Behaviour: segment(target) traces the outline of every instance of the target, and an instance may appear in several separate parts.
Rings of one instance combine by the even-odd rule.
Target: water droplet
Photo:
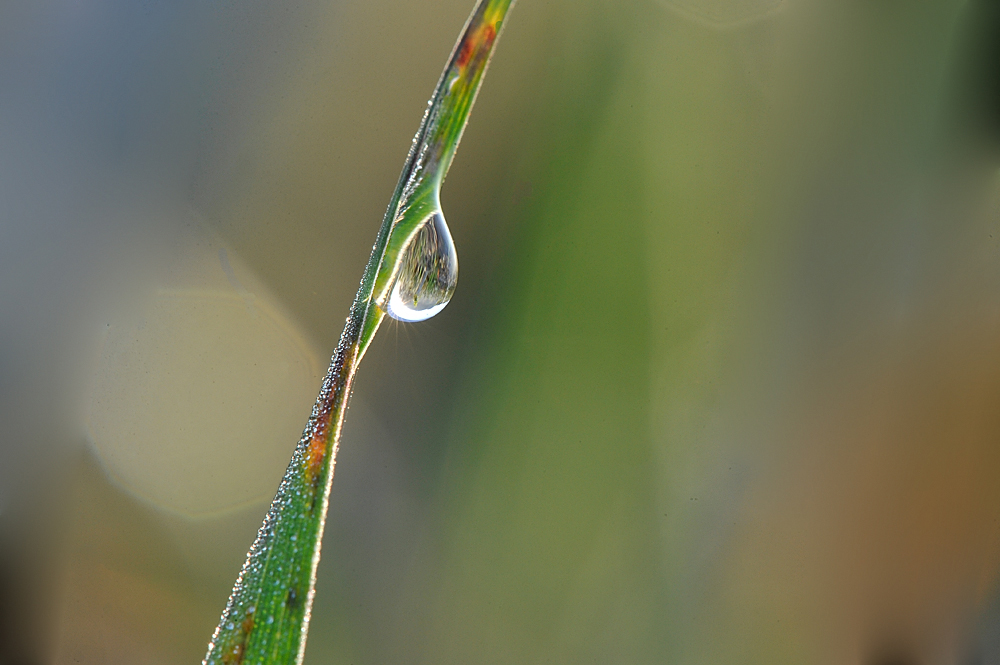
[[[418,228],[402,251],[398,275],[390,293],[386,310],[389,315],[400,321],[415,322],[429,319],[441,311],[449,302],[457,285],[458,269],[458,258],[451,235],[441,211],[435,211]]]

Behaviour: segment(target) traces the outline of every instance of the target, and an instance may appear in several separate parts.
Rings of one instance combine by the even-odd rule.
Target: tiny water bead
[[[450,301],[457,285],[458,271],[458,258],[450,232],[441,211],[437,209],[421,223],[402,251],[397,274],[385,308],[387,313],[395,319],[407,322],[416,322],[428,319],[440,312]]]

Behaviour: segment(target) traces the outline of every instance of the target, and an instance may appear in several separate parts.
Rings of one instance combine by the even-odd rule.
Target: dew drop
[[[389,315],[400,321],[415,322],[429,319],[441,311],[449,302],[457,285],[458,269],[458,258],[451,235],[442,213],[438,210],[429,216],[415,232],[402,252],[398,275],[390,293],[386,309]]]

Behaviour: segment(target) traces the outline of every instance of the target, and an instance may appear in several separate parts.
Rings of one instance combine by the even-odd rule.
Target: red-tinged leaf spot
[[[461,46],[457,63],[459,67],[465,67],[472,55],[473,49],[473,40],[470,35],[470,38],[466,39]]]
[[[328,409],[324,409],[310,439],[306,453],[304,474],[307,487],[312,495],[307,507],[311,513],[316,506],[321,483],[323,464],[327,451],[328,433],[330,421],[330,416]]]
[[[242,665],[245,648],[245,643],[239,643],[230,650],[224,653],[222,659],[226,665]]]
[[[306,472],[307,479],[310,484],[314,483],[321,473],[326,450],[327,438],[327,431],[328,427],[325,425],[317,427],[310,440],[307,452],[307,457],[306,461],[307,465]]]
[[[488,52],[496,38],[496,29],[495,22],[490,22],[482,25],[470,32],[460,47],[459,53],[456,64],[461,68],[466,67],[474,55],[481,55],[484,51]]]
[[[233,645],[224,651],[222,657],[222,661],[227,665],[241,665],[243,661],[249,636],[254,627],[254,614],[255,608],[252,607],[247,611],[246,616],[240,625],[240,629],[236,636]]]

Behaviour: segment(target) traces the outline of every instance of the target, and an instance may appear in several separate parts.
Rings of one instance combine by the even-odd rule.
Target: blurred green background
[[[988,3],[788,0],[518,0],[441,197],[460,257],[460,284],[451,305],[428,323],[385,323],[361,366],[338,460],[306,663],[855,663],[865,665],[1000,663],[1000,614],[994,599],[1000,560],[1000,262],[1000,182],[989,100],[995,22]],[[177,2],[44,0],[0,5],[0,306],[0,438],[0,663],[198,663],[310,409],[421,113],[472,3],[467,0]]]

